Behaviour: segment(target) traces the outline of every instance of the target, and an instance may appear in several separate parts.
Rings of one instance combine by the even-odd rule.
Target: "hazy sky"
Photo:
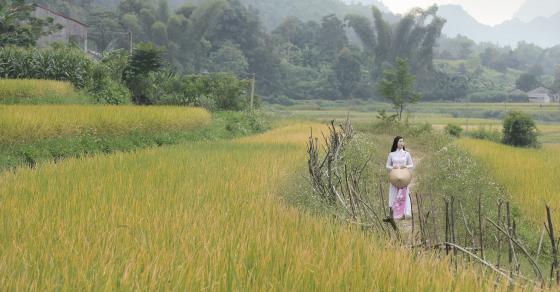
[[[414,7],[427,7],[435,3],[438,4],[459,4],[470,14],[480,22],[489,25],[496,25],[511,18],[526,0],[381,0],[392,12],[399,13],[403,13]]]

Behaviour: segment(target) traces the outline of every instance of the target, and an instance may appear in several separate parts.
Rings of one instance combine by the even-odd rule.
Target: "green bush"
[[[12,79],[44,79],[64,81],[70,81],[77,89],[87,88],[91,86],[93,82],[93,69],[95,62],[79,50],[71,48],[41,49],[31,49],[8,47],[0,48],[0,77]]]
[[[249,88],[249,81],[238,79],[234,74],[220,73],[214,73],[207,75],[182,75],[167,71],[156,72],[149,75],[148,82],[151,84],[146,91],[146,95],[151,102],[155,104],[176,105],[188,105],[201,106],[211,111],[221,111],[225,110],[234,111],[241,111],[247,109],[249,105],[247,89]],[[259,106],[259,100],[256,96],[254,105]]]
[[[516,111],[512,111],[508,113],[503,122],[503,142],[508,145],[519,147],[538,147],[537,136],[537,130],[536,125],[532,117],[524,113]]]
[[[502,140],[502,134],[497,130],[490,130],[483,126],[480,126],[479,128],[473,131],[470,131],[466,133],[468,137],[470,137],[476,139],[494,141],[492,142],[500,143]]]
[[[482,91],[470,93],[465,98],[471,102],[500,102],[507,101],[510,99],[510,95],[508,92],[497,90],[485,90],[487,91]]]
[[[449,124],[445,127],[445,131],[448,135],[456,137],[460,137],[463,131],[463,130],[459,125],[453,124]]]
[[[131,94],[127,87],[120,83],[108,78],[104,78],[92,88],[91,93],[93,97],[97,103],[106,104],[116,105],[123,104],[129,104],[131,101]]]
[[[280,95],[276,96],[273,96],[271,97],[267,100],[269,103],[282,105],[285,106],[291,106],[296,104],[296,102],[288,97],[284,95]]]

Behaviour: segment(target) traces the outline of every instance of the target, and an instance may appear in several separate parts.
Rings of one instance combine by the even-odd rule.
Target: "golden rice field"
[[[52,96],[65,97],[77,95],[77,93],[73,85],[69,82],[50,80],[22,79],[0,79],[0,103],[6,100],[39,97],[47,97]]]
[[[163,290],[198,291],[202,290],[305,291],[315,290],[332,291],[471,291],[506,290],[505,285],[495,288],[478,269],[467,268],[455,274],[451,264],[430,254],[418,254],[404,248],[392,246],[345,224],[327,218],[315,217],[284,203],[279,191],[286,178],[305,163],[305,138],[311,125],[298,125],[275,130],[269,133],[236,141],[203,142],[134,152],[67,160],[57,164],[49,163],[0,175],[0,290],[87,290]]]
[[[202,108],[172,107],[108,106],[58,105],[0,105],[0,144],[7,144],[28,143],[39,139],[81,135],[86,133],[98,135],[112,135],[125,134],[137,131],[144,132],[183,130],[187,130],[208,125],[211,121],[211,114]]]
[[[523,216],[528,219],[537,227],[541,227],[546,218],[545,204],[549,204],[555,214],[555,226],[560,226],[560,191],[557,182],[560,177],[560,144],[545,144],[542,149],[534,149],[516,148],[481,140],[461,139],[458,144],[469,151],[487,167],[497,181],[503,185],[512,196],[512,200],[518,205],[523,212]]]

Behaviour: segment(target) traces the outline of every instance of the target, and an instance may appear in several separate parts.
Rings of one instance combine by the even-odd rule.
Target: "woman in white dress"
[[[407,186],[401,189],[390,183],[389,194],[389,206],[393,211],[393,218],[398,219],[403,219],[412,216],[412,212],[409,187]],[[401,169],[408,168],[411,172],[414,166],[412,158],[410,154],[406,149],[403,137],[398,136],[394,139],[391,151],[388,156],[386,167],[389,172],[393,169]]]

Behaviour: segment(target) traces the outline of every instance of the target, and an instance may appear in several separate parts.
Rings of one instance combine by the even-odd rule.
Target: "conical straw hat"
[[[410,184],[412,178],[411,173],[408,169],[392,169],[389,175],[389,179],[391,183],[392,184],[396,187],[400,189],[404,188]]]

